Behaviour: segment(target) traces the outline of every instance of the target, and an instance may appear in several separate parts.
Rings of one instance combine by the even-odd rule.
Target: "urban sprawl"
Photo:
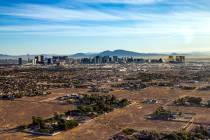
[[[107,56],[97,56],[90,58],[80,58],[76,59],[70,58],[67,56],[52,56],[52,58],[45,58],[44,55],[39,55],[32,59],[28,59],[28,63],[30,63],[34,65],[49,65],[54,64],[58,65],[73,64],[106,64],[110,63],[111,64],[115,63],[119,64],[132,63],[162,63],[166,62],[175,63],[184,63],[185,61],[185,56],[168,56],[168,58],[166,59],[161,59],[163,58],[157,59],[146,59],[130,57]],[[22,66],[23,62],[22,58],[19,58],[18,60],[18,64]]]
[[[199,59],[189,59],[184,56],[170,56],[158,59],[143,59],[132,57],[104,56],[97,56],[90,58],[80,58],[74,59],[67,56],[55,56],[48,58],[40,55],[26,61],[21,58],[18,59],[18,65],[0,65],[0,103],[1,107],[0,112],[0,139],[38,139],[43,140],[47,139],[84,140],[184,140],[208,140],[210,137],[210,66],[209,60],[202,61]]]

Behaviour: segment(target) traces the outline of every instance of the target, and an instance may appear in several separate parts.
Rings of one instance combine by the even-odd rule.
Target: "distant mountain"
[[[118,49],[120,50],[109,51],[109,50],[97,53],[77,53],[72,55],[68,55],[69,57],[76,58],[94,57],[95,56],[110,56],[127,57],[156,57],[172,55],[184,55],[190,58],[191,57],[201,57],[210,58],[210,52],[199,52],[181,53],[174,53],[176,52],[170,53],[141,53],[130,51],[122,50]],[[0,60],[5,59],[10,59],[17,60],[18,58],[22,58],[24,60],[28,60],[28,58],[33,59],[37,55],[15,55],[17,56],[10,55],[0,54]],[[56,54],[52,55],[53,54],[43,54],[45,58],[49,58],[53,56],[56,56]]]
[[[0,57],[11,57],[9,55],[1,54],[0,53]]]
[[[106,50],[108,51],[104,51],[99,53],[89,54],[91,53],[78,53],[70,56],[70,57],[77,58],[91,57],[98,56],[111,56],[126,57],[131,57],[131,56],[135,57],[150,56],[157,56],[164,55],[166,54],[152,53],[140,53],[131,51],[121,50],[116,50],[112,51]]]
[[[8,59],[9,61],[9,59],[16,60],[19,58],[22,58],[24,60],[28,60],[28,58],[31,59],[35,59],[33,58],[37,55],[8,55],[0,54],[0,60],[4,59]],[[47,58],[52,57],[52,55],[50,55],[44,54],[44,57]]]
[[[131,51],[121,50],[116,50],[114,51],[105,51],[99,54],[101,56],[114,56],[123,57],[127,57],[125,56],[129,57],[134,56],[132,57],[145,56],[150,56],[165,55],[163,54],[149,53],[140,53]]]
[[[75,53],[77,54],[70,55],[70,57],[77,58],[83,58],[88,57],[92,57],[97,55],[97,53]]]
[[[70,56],[74,57],[84,57],[88,56],[84,53],[78,53]]]
[[[102,56],[116,56],[120,57],[131,56],[138,56],[142,54],[134,52],[122,50],[116,50],[114,51],[105,51],[100,53],[99,55]]]
[[[9,55],[1,54],[0,55],[0,59],[14,59],[14,57]]]

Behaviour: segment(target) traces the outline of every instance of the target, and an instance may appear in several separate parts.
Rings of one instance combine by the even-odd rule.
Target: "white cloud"
[[[167,36],[178,36],[176,35],[183,37],[186,41],[186,43],[189,43],[193,38],[193,36],[197,35],[201,35],[210,36],[210,28],[208,28],[208,27],[210,23],[210,19],[206,20],[207,19],[203,19],[196,22],[188,21],[182,22],[183,21],[172,22],[165,20],[161,22],[150,23],[144,24],[140,24],[125,26],[120,26],[118,27],[101,25],[89,26],[82,26],[64,25],[60,24],[50,25],[40,25],[10,26],[1,26],[0,29],[0,34],[5,34],[5,33],[9,34],[20,35],[39,35],[60,36],[134,36],[138,35]]]
[[[85,2],[100,3],[108,3],[123,4],[152,4],[157,3],[162,1],[164,0],[86,0]]]
[[[39,34],[43,35],[62,36],[119,36],[142,35],[179,35],[185,38],[187,43],[191,41],[194,35],[210,35],[210,12],[199,10],[183,11],[177,11],[166,13],[159,13],[139,11],[128,10],[122,11],[114,9],[108,10],[107,8],[104,12],[94,9],[87,8],[83,9],[69,9],[65,8],[48,6],[38,5],[19,5],[15,7],[0,7],[0,15],[6,15],[22,17],[32,19],[39,19],[49,21],[49,24],[42,24],[17,26],[0,26],[0,34],[18,34],[22,35],[26,34],[35,35]],[[72,19],[73,20],[79,21],[90,20],[94,22],[94,25],[84,26],[75,26],[71,24]],[[102,20],[108,22],[113,21],[120,26],[118,28],[110,23],[109,25],[103,24]],[[135,24],[129,22],[132,20],[136,20]],[[148,0],[147,2],[152,2],[152,0]],[[66,24],[61,24],[64,22]]]
[[[70,21],[74,20],[79,21],[85,21],[85,20],[98,22],[96,21],[122,21],[139,20],[149,22],[153,22],[162,21],[164,20],[169,22],[172,21],[187,21],[191,20],[196,22],[198,20],[209,20],[210,16],[210,12],[199,11],[194,10],[190,11],[183,11],[181,12],[177,11],[165,13],[156,13],[148,11],[140,10],[134,11],[136,10],[129,9],[125,10],[107,9],[102,11],[97,9],[89,8],[88,7],[79,9],[78,8],[72,9],[42,5],[26,4],[22,4],[24,5],[17,5],[13,7],[0,7],[0,15],[5,15],[18,17],[31,19],[48,20],[53,21],[51,22],[62,21]],[[153,1],[155,0],[147,0],[143,1],[146,2]],[[137,0],[133,0],[133,2],[135,1],[139,1]]]
[[[113,15],[98,11],[99,10],[87,9],[71,9],[56,7],[40,5],[25,4],[23,5],[18,5],[14,7],[0,7],[0,15],[5,15],[21,17],[35,19],[55,20],[61,21],[70,20],[119,20],[119,17],[117,17]]]

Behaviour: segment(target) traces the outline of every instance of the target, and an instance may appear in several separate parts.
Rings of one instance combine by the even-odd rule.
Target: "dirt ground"
[[[58,104],[53,100],[58,97],[66,94],[80,91],[82,93],[87,92],[84,90],[74,90],[66,89],[54,90],[52,94],[45,97],[41,97],[23,98],[17,101],[0,101],[0,131],[1,129],[0,139],[11,140],[28,140],[32,139],[37,140],[107,140],[113,135],[125,128],[133,128],[139,130],[152,130],[166,132],[180,130],[186,123],[181,122],[159,121],[146,120],[144,116],[151,113],[159,106],[165,106],[171,110],[179,110],[185,112],[192,112],[196,113],[195,121],[201,123],[210,123],[210,109],[206,108],[192,107],[178,107],[168,106],[173,100],[183,96],[197,96],[201,97],[205,99],[210,99],[210,94],[206,91],[207,92],[190,91],[186,91],[178,89],[164,88],[149,88],[139,91],[114,91],[108,94],[114,95],[119,98],[125,98],[129,99],[132,103],[128,106],[121,109],[117,109],[110,113],[102,115],[79,126],[71,130],[62,133],[56,136],[51,137],[47,137],[41,136],[39,137],[24,133],[14,131],[13,129],[19,125],[31,123],[31,116],[37,116],[48,117],[52,115],[56,112],[63,112],[69,110],[74,107],[69,105],[67,106]],[[156,99],[160,102],[158,104],[148,105],[142,104],[142,101],[146,99]]]
[[[54,99],[58,97],[63,96],[69,93],[79,92],[77,91],[79,90],[69,89],[60,89],[58,90],[54,90],[53,89],[52,94],[46,96],[32,97],[26,97],[12,101],[2,100],[0,100],[0,139],[15,139],[17,140],[16,136],[18,136],[19,138],[20,133],[16,133],[14,129],[19,126],[22,125],[31,123],[32,119],[32,116],[38,116],[46,118],[51,116],[55,113],[57,112],[62,113],[69,110],[73,109],[73,106],[69,105],[63,105],[54,103]]]

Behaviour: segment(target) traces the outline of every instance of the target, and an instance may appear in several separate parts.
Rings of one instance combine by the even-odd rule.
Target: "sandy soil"
[[[0,129],[2,130],[2,134],[0,135],[0,139],[7,139],[12,140],[23,139],[30,140],[28,139],[41,140],[102,140],[106,140],[123,129],[128,127],[133,128],[140,130],[147,129],[145,130],[166,131],[173,131],[181,129],[186,123],[177,122],[161,121],[155,121],[147,120],[143,117],[153,112],[158,106],[165,106],[174,100],[180,97],[189,95],[192,96],[197,96],[201,97],[205,99],[210,99],[210,94],[207,92],[190,91],[186,91],[178,89],[162,88],[148,88],[141,91],[137,91],[133,92],[129,91],[114,91],[111,93],[119,98],[126,98],[133,102],[132,104],[126,107],[121,109],[117,109],[110,113],[102,115],[77,127],[76,128],[62,133],[56,136],[51,137],[47,137],[41,136],[42,137],[33,136],[29,134],[12,131],[12,130],[4,132],[2,129],[6,128],[11,129],[21,124],[26,124],[31,122],[31,116],[35,115],[38,116],[48,117],[55,112],[63,112],[69,109],[72,109],[72,106],[66,106],[57,104],[53,102],[54,98],[68,93],[71,91],[59,90],[57,91],[47,97],[34,97],[38,99],[32,98],[29,100],[33,102],[12,101],[0,101],[0,111],[1,115],[0,118],[1,122]],[[209,123],[210,121],[210,109],[206,108],[190,107],[178,107],[167,106],[168,109],[175,110],[179,110],[185,112],[194,112],[197,114],[195,120],[196,122]],[[154,98],[160,101],[160,104],[148,105],[140,103],[144,100],[149,98],[150,99]],[[21,99],[27,101],[27,99]]]

